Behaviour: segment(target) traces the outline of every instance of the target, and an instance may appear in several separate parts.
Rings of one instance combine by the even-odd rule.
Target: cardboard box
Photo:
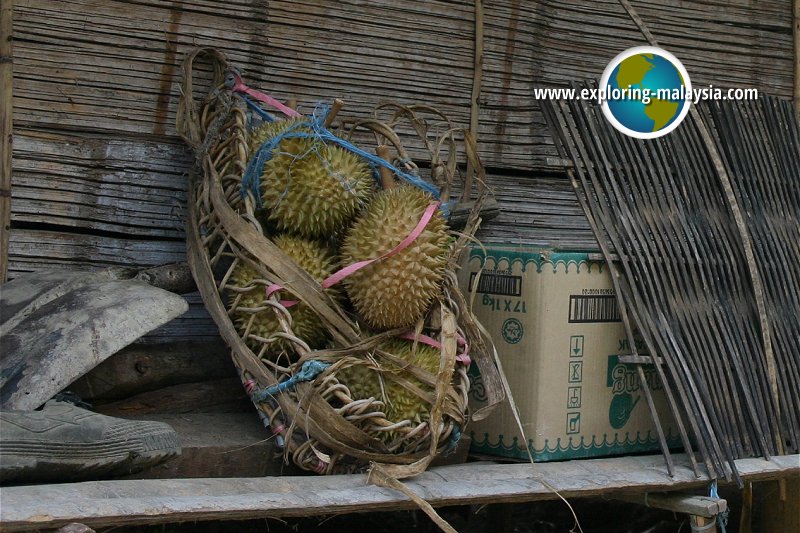
[[[619,355],[631,353],[607,267],[603,261],[589,260],[589,254],[526,248],[486,246],[486,258],[482,249],[473,247],[467,263],[459,273],[462,290],[470,298],[469,289],[481,269],[473,306],[474,313],[493,337],[520,414],[528,444],[536,461],[545,461],[625,454],[659,449],[658,437],[634,365],[618,363]],[[522,435],[506,402],[484,420],[470,425],[473,452],[527,460]],[[680,446],[680,439],[654,368],[644,367],[670,446]],[[470,400],[475,408],[480,406],[482,385],[474,367],[470,372],[473,382]]]

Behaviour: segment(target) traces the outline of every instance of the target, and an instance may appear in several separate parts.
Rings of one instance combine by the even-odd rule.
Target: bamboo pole
[[[800,122],[800,0],[794,0],[793,5],[793,24],[794,46],[794,107],[796,119]]]
[[[395,179],[391,171],[382,166],[379,169],[380,176],[383,189],[390,189],[396,187]],[[388,145],[379,145],[376,149],[376,154],[381,158],[387,161],[391,162],[391,154]]]
[[[324,123],[324,127],[328,128],[332,125],[333,121],[343,107],[345,103],[343,99],[336,98],[333,103]]]
[[[477,139],[478,134],[480,106],[480,95],[482,83],[482,71],[484,59],[484,10],[482,0],[475,0],[474,12],[475,14],[474,25],[475,25],[473,78],[473,82],[471,94],[470,123],[469,129]],[[474,169],[470,161],[468,161],[466,171],[464,183],[464,188],[461,194],[461,202],[466,202],[470,199]]]
[[[9,236],[10,226],[12,134],[12,121],[13,103],[12,99],[13,65],[12,19],[13,9],[13,0],[0,0],[0,284],[7,280]]]

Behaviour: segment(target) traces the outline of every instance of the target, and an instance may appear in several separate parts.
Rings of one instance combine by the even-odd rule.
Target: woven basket
[[[248,103],[225,85],[232,71],[221,53],[211,49],[196,49],[186,58],[177,130],[196,152],[197,166],[190,183],[187,229],[189,261],[205,304],[227,342],[246,389],[278,444],[284,447],[285,457],[306,470],[325,474],[364,471],[370,464],[386,465],[391,476],[404,477],[423,471],[433,457],[453,447],[467,424],[468,359],[463,346],[471,346],[470,356],[480,364],[484,383],[496,383],[488,356],[491,350],[458,287],[455,273],[462,253],[473,238],[485,192],[482,169],[471,134],[454,128],[445,120],[442,135],[432,136],[420,112],[443,119],[435,110],[424,106],[384,106],[377,112],[391,115],[386,124],[372,118],[357,122],[340,136],[369,129],[382,144],[392,144],[407,171],[417,173],[393,127],[401,123],[416,131],[431,154],[432,181],[447,200],[457,174],[458,137],[462,137],[470,165],[477,172],[473,184],[462,184],[462,198],[468,198],[473,188],[477,193],[462,233],[453,234],[442,290],[423,320],[416,325],[415,332],[438,340],[442,356],[437,374],[432,374],[379,349],[382,343],[403,333],[400,329],[371,335],[360,330],[353,313],[330,295],[262,232],[251,193],[242,194],[242,178],[248,163]],[[230,284],[231,271],[242,261],[261,275],[252,285],[280,285],[281,293],[307,305],[323,323],[332,341],[325,350],[313,350],[292,331],[292,317],[276,294],[268,295],[252,312],[274,312],[283,330],[268,338],[240,335],[230,317],[238,288]],[[339,381],[342,369],[359,364],[363,371],[379,373],[383,382],[396,384],[424,399],[431,409],[422,420],[388,420],[384,414],[387,398],[353,399],[346,384]],[[267,345],[279,339],[288,348],[286,357],[271,358],[263,356]],[[200,106],[194,93],[198,77],[213,78]]]

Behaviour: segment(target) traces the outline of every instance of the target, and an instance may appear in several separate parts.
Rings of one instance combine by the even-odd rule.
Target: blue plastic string
[[[718,514],[715,520],[720,529],[720,533],[726,533],[726,528],[730,511],[727,509],[723,512]],[[717,483],[717,479],[711,482],[709,496],[713,498],[719,498]]]
[[[238,94],[239,97],[242,98],[249,108],[261,117],[264,121],[268,122],[272,122],[276,121],[276,118],[246,96],[243,94]]]
[[[258,207],[263,207],[260,196],[259,183],[266,162],[272,158],[274,150],[283,139],[294,138],[312,138],[332,143],[361,157],[369,163],[376,179],[379,179],[377,171],[378,167],[384,167],[405,181],[429,193],[438,200],[440,196],[438,189],[417,176],[401,170],[382,158],[361,149],[348,141],[338,137],[325,128],[324,123],[330,109],[327,104],[318,104],[311,117],[304,120],[299,120],[282,132],[274,137],[265,141],[256,152],[246,168],[243,178],[241,194],[245,196],[248,190],[252,193]],[[450,208],[443,205],[443,213],[448,216]],[[304,127],[310,128],[312,132],[298,131]]]
[[[449,218],[453,207],[457,205],[458,202],[455,200],[451,200],[446,202],[442,202],[440,205],[440,210],[444,218]]]
[[[263,207],[260,192],[260,177],[263,173],[263,169],[265,165],[273,156],[273,151],[280,143],[282,139],[287,138],[288,134],[295,132],[299,128],[305,125],[303,121],[297,121],[288,127],[283,132],[276,136],[263,142],[250,161],[244,173],[241,188],[242,197],[245,197],[247,190],[251,191],[256,203],[257,207]],[[310,137],[310,134],[304,134],[305,137]]]
[[[283,381],[253,394],[252,399],[255,402],[263,402],[287,390],[294,389],[298,382],[306,381],[310,381],[314,379],[327,368],[330,366],[330,363],[314,360],[310,360],[303,363],[300,371]]]
[[[459,424],[454,424],[453,427],[445,454],[446,455],[450,455],[455,451],[462,436],[461,428]]]

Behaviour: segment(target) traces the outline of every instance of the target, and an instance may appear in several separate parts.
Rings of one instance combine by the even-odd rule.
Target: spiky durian
[[[285,120],[269,122],[263,122],[249,133],[248,140],[249,156],[252,158],[264,142],[273,138],[298,122],[297,118],[296,119]]]
[[[382,329],[409,327],[422,317],[439,291],[447,258],[447,228],[443,217],[438,209],[420,236],[406,248],[395,255],[371,264],[346,278],[344,282],[349,296],[355,307],[371,327]],[[348,264],[378,257],[392,249],[411,233],[432,201],[430,195],[413,186],[406,185],[380,191],[374,198],[363,215],[351,227],[341,249],[342,262]]]
[[[433,387],[420,381],[409,371],[380,357],[375,357],[380,363],[380,370],[367,365],[357,364],[343,369],[339,374],[339,380],[347,386],[354,401],[372,397],[385,403],[384,413],[389,421],[396,422],[410,420],[416,424],[429,420],[431,406],[426,400],[391,378],[391,374],[409,382],[425,393],[433,393]],[[401,339],[393,339],[379,345],[379,349],[395,356],[436,376],[439,370],[440,350],[424,344]],[[383,433],[388,439],[394,438],[389,433]]]
[[[261,276],[258,271],[243,260],[236,265],[229,279],[229,285],[243,290],[231,291],[229,295],[230,306],[235,306],[231,311],[231,317],[238,332],[258,355],[262,343],[249,335],[267,338],[275,332],[282,331],[273,309],[269,307],[254,313],[248,310],[266,306],[266,282],[260,280]],[[314,241],[286,235],[275,237],[275,244],[316,280],[321,282],[335,271],[336,264],[332,254],[325,247]],[[303,340],[312,348],[317,348],[323,345],[327,339],[326,329],[314,311],[302,301],[289,309],[292,319],[292,329],[296,336]],[[271,356],[286,351],[291,351],[289,341],[282,339],[269,344],[266,354]],[[278,292],[279,297],[291,298],[287,293]],[[335,289],[327,289],[335,296]]]
[[[312,238],[325,237],[348,225],[357,212],[363,207],[372,191],[373,185],[372,173],[367,163],[360,157],[338,146],[323,142],[313,137],[288,137],[283,139],[273,148],[270,159],[265,163],[259,186],[262,202],[270,220],[281,230]],[[250,137],[250,152],[254,155],[263,142],[280,134],[289,128],[301,133],[312,133],[308,126],[297,126],[297,120],[267,123],[253,131]]]

